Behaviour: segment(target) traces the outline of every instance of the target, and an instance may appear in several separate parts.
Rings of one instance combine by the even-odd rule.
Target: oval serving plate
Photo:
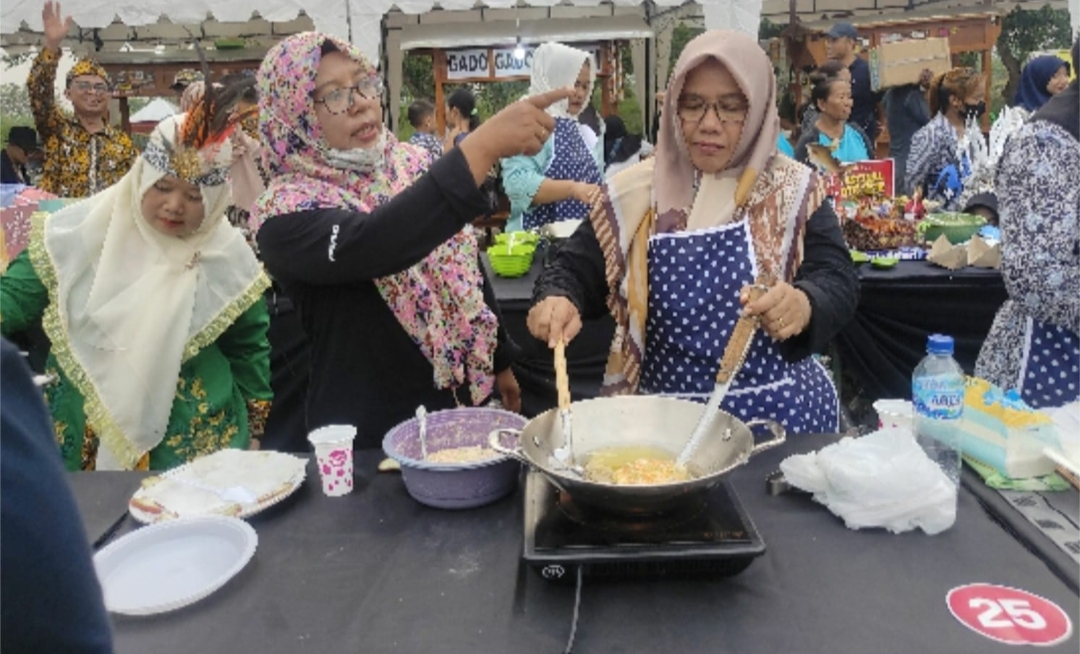
[[[210,595],[243,569],[256,551],[258,538],[253,528],[245,522],[235,518],[209,516],[170,521],[144,527],[117,540],[94,555],[94,566],[103,591],[105,606],[111,612],[129,615],[151,615],[174,610],[191,604]]]
[[[307,462],[302,458],[280,452],[225,449],[211,454],[144,480],[129,502],[129,511],[137,521],[148,523],[207,515],[216,515],[246,518],[280,502],[297,490],[305,479]],[[235,486],[243,489],[255,497],[253,502],[236,501],[226,492]]]

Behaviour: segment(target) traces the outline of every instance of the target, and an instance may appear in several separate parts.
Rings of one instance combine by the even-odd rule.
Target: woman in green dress
[[[0,330],[5,336],[41,323],[52,345],[45,369],[56,380],[44,388],[65,463],[69,469],[166,469],[226,447],[247,448],[260,432],[270,404],[268,314],[261,294],[269,282],[242,235],[223,219],[231,198],[227,178],[236,123],[222,115],[214,121],[208,104],[160,123],[131,171],[113,187],[35,223],[29,244],[0,279]]]

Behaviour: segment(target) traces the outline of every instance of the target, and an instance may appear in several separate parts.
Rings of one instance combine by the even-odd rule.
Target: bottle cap
[[[927,346],[927,352],[931,354],[937,354],[952,355],[954,351],[954,338],[948,335],[937,334],[933,334],[928,337]]]

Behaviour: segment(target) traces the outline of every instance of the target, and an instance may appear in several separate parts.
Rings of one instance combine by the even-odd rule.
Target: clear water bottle
[[[928,337],[927,355],[918,365],[913,373],[912,384],[916,438],[919,444],[931,459],[936,462],[957,488],[959,487],[961,463],[959,422],[962,415],[965,390],[965,375],[958,363],[952,358],[954,343],[952,336],[934,334]]]

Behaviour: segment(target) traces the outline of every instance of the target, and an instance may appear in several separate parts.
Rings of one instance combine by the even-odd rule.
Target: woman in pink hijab
[[[617,324],[602,394],[664,394],[703,402],[713,389],[720,360],[738,317],[744,314],[759,317],[761,329],[721,408],[740,418],[772,418],[794,433],[838,431],[839,398],[826,370],[813,358],[854,314],[859,288],[837,219],[813,170],[777,153],[778,121],[772,65],[755,40],[737,32],[709,31],[690,42],[680,56],[666,94],[655,156],[609,178],[587,220],[559,251],[538,281],[529,318],[530,332],[552,345],[575,337],[583,319],[611,312]],[[750,285],[769,286],[763,297],[749,301]]]

